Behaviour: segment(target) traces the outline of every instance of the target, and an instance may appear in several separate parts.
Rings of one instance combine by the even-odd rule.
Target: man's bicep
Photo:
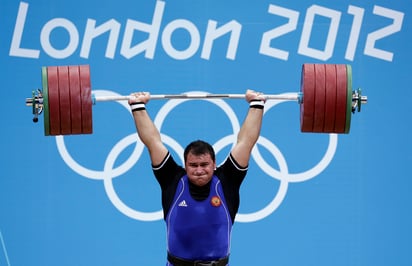
[[[168,153],[168,151],[166,147],[165,147],[163,143],[157,143],[153,145],[152,145],[149,147],[148,148],[152,165],[160,165],[164,160]]]
[[[240,143],[237,143],[234,147],[231,152],[231,154],[234,159],[241,168],[245,168],[248,166],[250,157],[251,149],[247,146]]]

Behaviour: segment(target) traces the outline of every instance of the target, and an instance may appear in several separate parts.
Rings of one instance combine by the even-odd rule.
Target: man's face
[[[216,165],[209,154],[195,155],[189,152],[186,159],[185,166],[187,175],[189,179],[194,185],[201,186],[206,185],[211,179],[216,168]]]

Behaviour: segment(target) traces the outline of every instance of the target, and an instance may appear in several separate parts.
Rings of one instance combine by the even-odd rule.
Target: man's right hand
[[[150,99],[150,93],[148,92],[135,92],[130,94],[130,96],[131,96],[128,101],[129,105],[133,104],[134,103],[142,103],[146,104]]]

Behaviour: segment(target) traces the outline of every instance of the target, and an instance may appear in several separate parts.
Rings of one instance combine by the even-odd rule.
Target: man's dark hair
[[[204,154],[210,154],[212,160],[215,162],[215,153],[213,147],[208,143],[204,141],[200,140],[196,140],[187,145],[184,151],[184,158],[185,162],[186,162],[188,154],[191,153],[196,156]]]

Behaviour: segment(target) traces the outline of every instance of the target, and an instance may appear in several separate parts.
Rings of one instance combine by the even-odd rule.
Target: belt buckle
[[[206,261],[208,262],[202,261],[195,261],[194,266],[218,266],[218,261]]]

